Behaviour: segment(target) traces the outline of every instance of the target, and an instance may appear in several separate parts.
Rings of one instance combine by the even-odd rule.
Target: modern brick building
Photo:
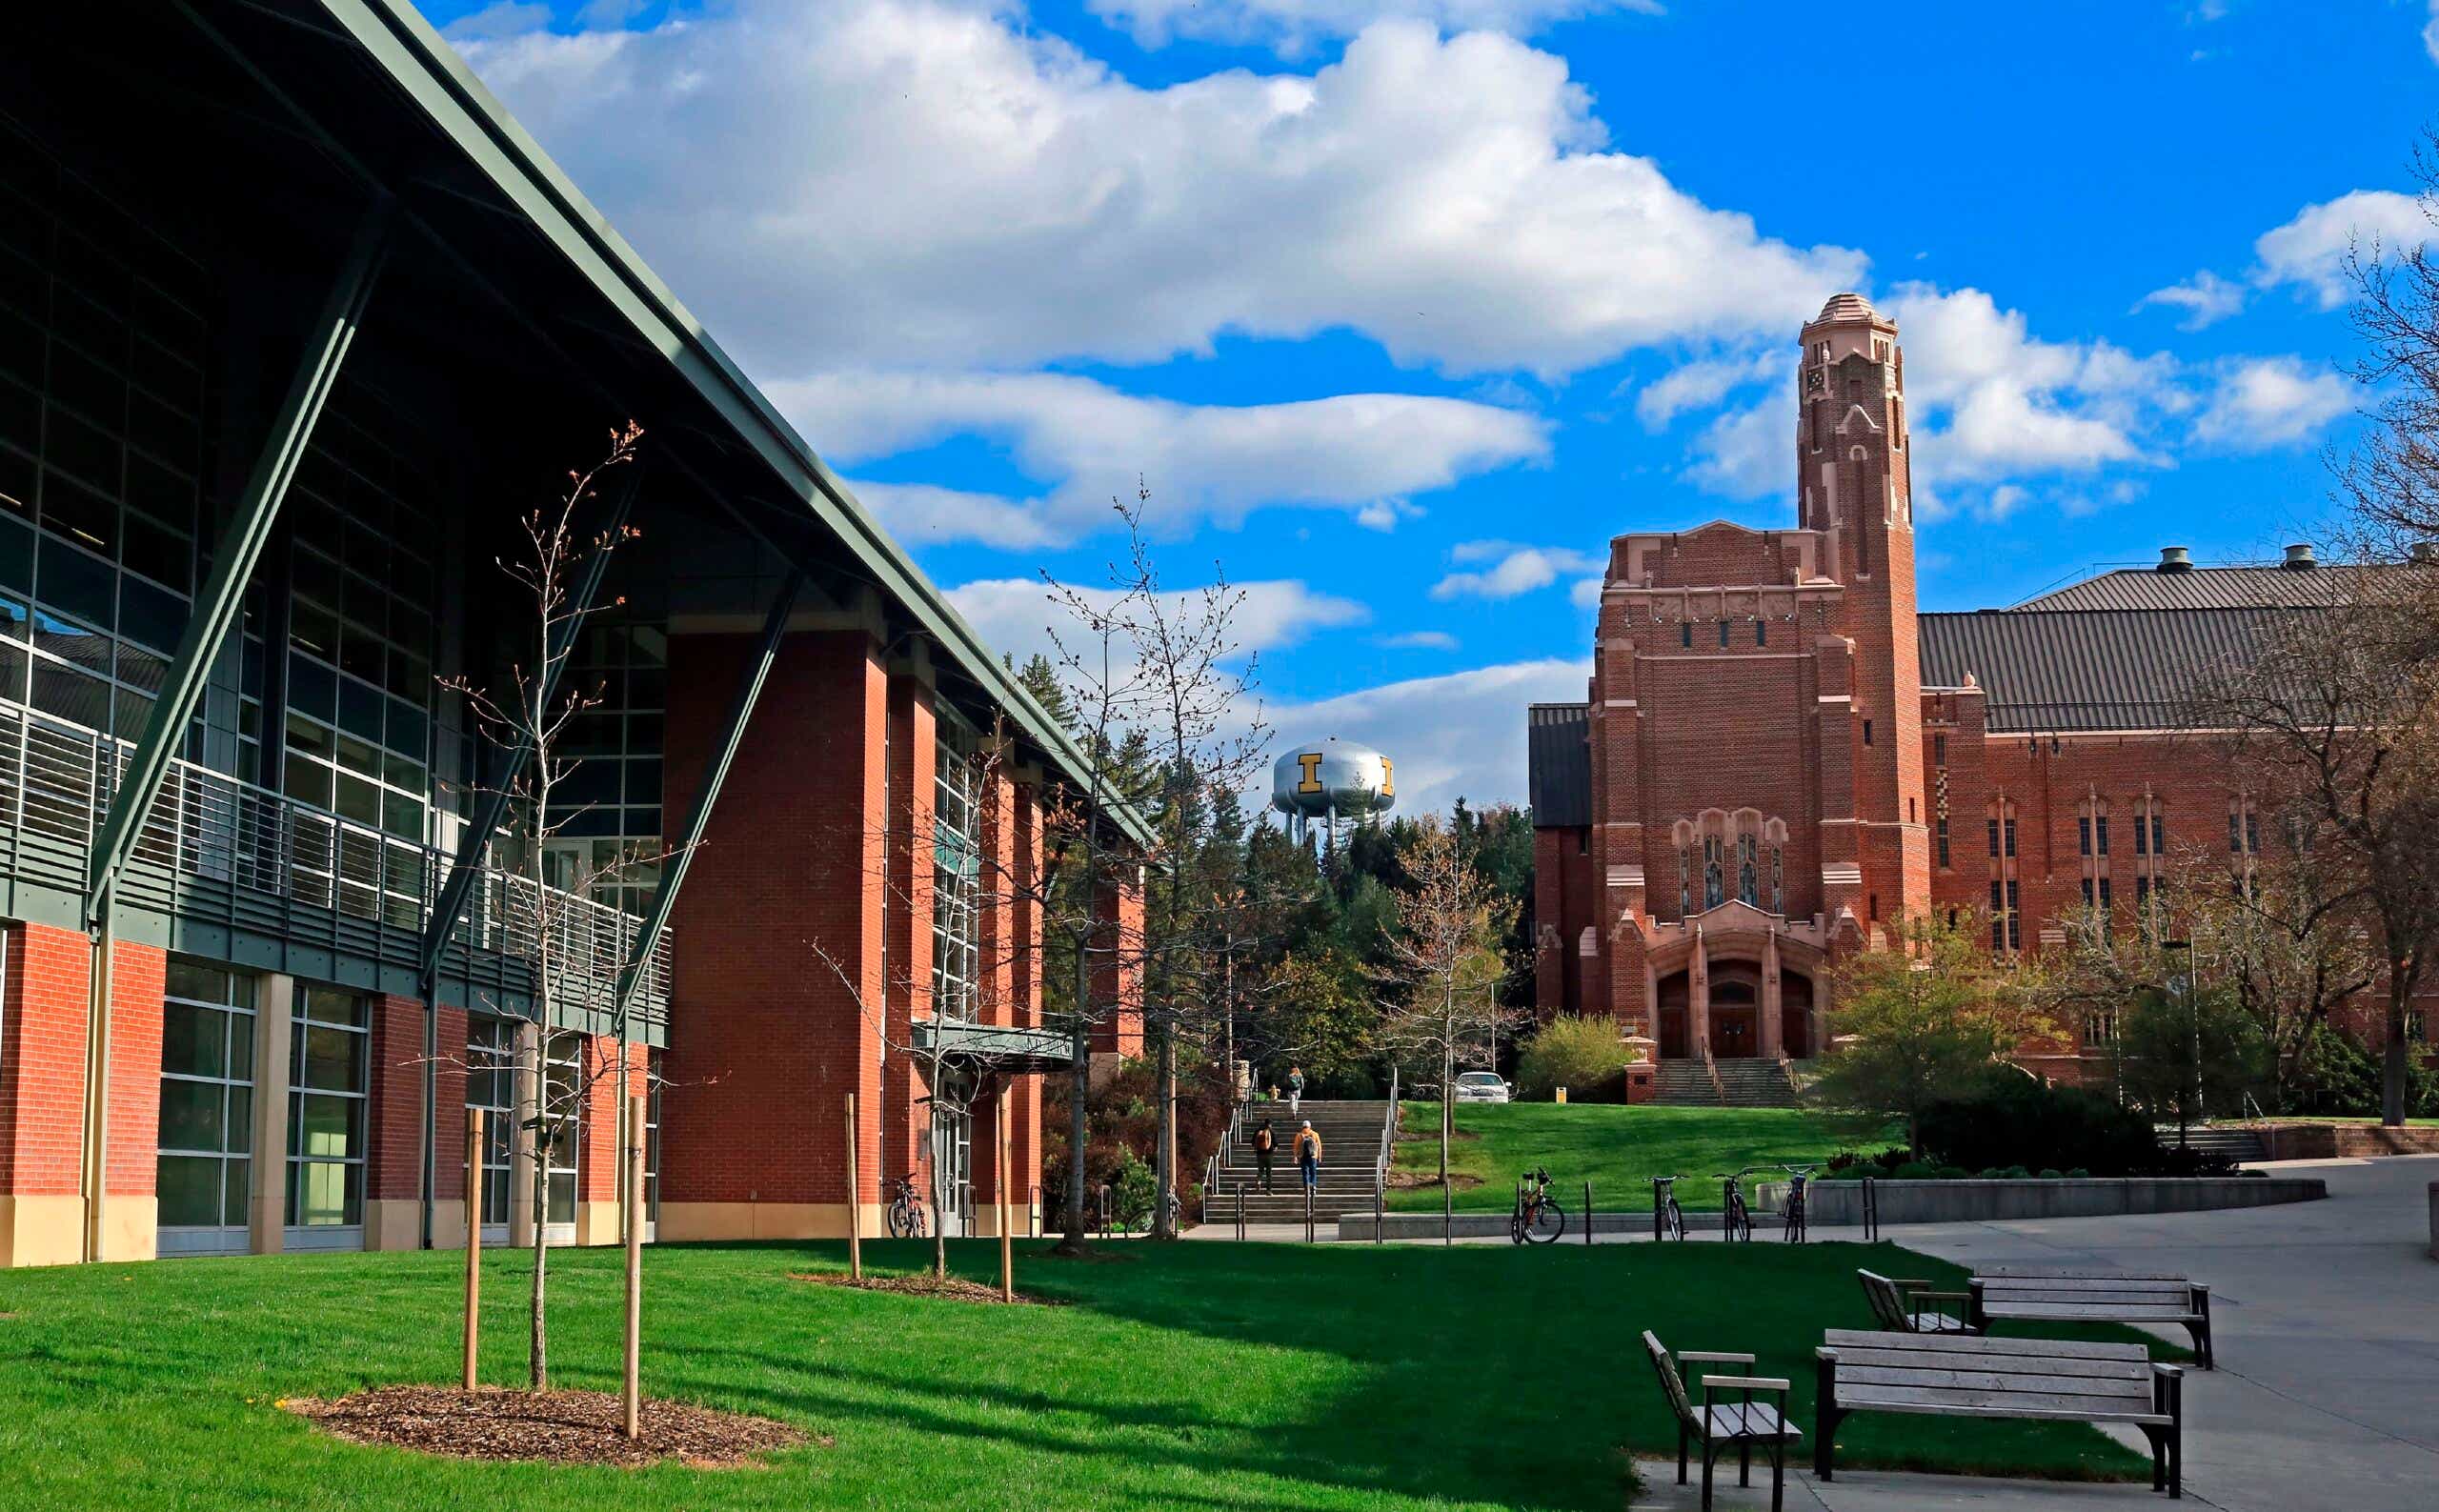
[[[1878,945],[1909,911],[1967,907],[1986,914],[1996,949],[2038,949],[2076,909],[2144,911],[2174,854],[2220,846],[2241,858],[2262,843],[2255,802],[2195,738],[2178,732],[2178,711],[2202,670],[2246,654],[2274,615],[2327,603],[2348,569],[2317,567],[2306,546],[2276,567],[2195,568],[2173,547],[2155,569],[2110,572],[2000,612],[1918,614],[1903,353],[1896,326],[1854,294],[1840,294],[1801,333],[1794,529],[1755,531],[1722,521],[1685,532],[1620,534],[1609,545],[1587,701],[1532,707],[1529,738],[1536,854],[1537,1003],[1543,1013],[1602,1013],[1656,1040],[1661,1060],[1811,1056],[1823,1049],[1828,967],[1846,953]],[[2024,1059],[2071,1075],[2084,1045],[2029,1046]]]
[[[638,1195],[667,1238],[841,1234],[852,1204],[874,1228],[884,1178],[941,1165],[950,1222],[988,1230],[994,1199],[991,1114],[942,1112],[903,1044],[947,1044],[956,1074],[1011,1077],[1017,1220],[1039,1179],[1038,1071],[1065,1059],[1065,1031],[1042,1022],[1038,913],[1005,897],[1042,864],[1044,800],[1081,768],[1074,746],[649,270],[403,0],[95,0],[16,15],[0,71],[0,1264],[462,1242],[469,1109],[491,1113],[480,1220],[512,1243],[533,1215],[528,1183],[509,1179],[536,1086],[498,1062],[531,1051],[549,1084],[588,1087],[581,1123],[552,1158],[545,1221],[566,1242],[607,1240]],[[517,758],[482,741],[444,677],[490,678],[534,632],[493,563],[516,552],[516,522],[630,417],[647,428],[642,463],[611,478],[585,528],[637,527],[589,595],[568,675],[602,701],[572,728],[551,875],[626,850],[672,848],[684,857],[563,906],[552,1021],[539,1022],[529,908],[481,791]],[[646,1191],[621,1190],[627,1098],[651,1084]],[[863,1183],[846,1184],[847,1093],[858,1094]],[[1139,917],[1140,895],[1121,886],[1105,902],[1116,928]]]

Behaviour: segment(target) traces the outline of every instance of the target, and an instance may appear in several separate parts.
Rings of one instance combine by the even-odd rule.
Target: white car
[[[1504,1104],[1511,1101],[1510,1086],[1494,1072],[1475,1071],[1461,1074],[1455,1080],[1455,1100],[1461,1103],[1469,1102]]]

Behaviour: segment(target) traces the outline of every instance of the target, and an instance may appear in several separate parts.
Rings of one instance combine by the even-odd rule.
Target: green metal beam
[[[790,617],[806,585],[807,575],[800,567],[790,574],[769,612],[756,654],[737,691],[721,734],[720,742],[706,769],[677,840],[662,864],[662,873],[620,979],[615,1018],[622,1032],[629,1020],[633,999],[661,937],[697,847],[775,661]]]
[[[433,978],[448,937],[463,911],[479,874],[481,853],[504,816],[511,794],[534,756],[531,737],[521,737],[516,746],[495,756],[492,779],[480,790],[436,902],[422,943],[419,969],[425,981]],[[548,711],[556,706],[563,675],[579,634],[598,595],[613,552],[596,548],[586,562],[583,577],[571,598],[574,612],[563,615],[548,642],[537,706]],[[613,542],[622,537],[638,486],[634,464],[628,465],[611,486],[611,508],[600,539]]]
[[[244,595],[357,332],[391,245],[393,201],[381,194],[363,217],[315,324],[309,332],[307,351],[273,419],[271,434],[214,549],[212,573],[196,603],[90,857],[86,909],[89,920],[99,917],[174,759],[213,664],[241,615]]]

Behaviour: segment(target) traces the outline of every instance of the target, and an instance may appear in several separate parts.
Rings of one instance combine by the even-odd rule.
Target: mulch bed
[[[486,1387],[470,1393],[454,1387],[404,1385],[378,1388],[330,1401],[307,1398],[288,1399],[279,1404],[342,1440],[469,1459],[644,1466],[675,1460],[695,1468],[716,1469],[750,1465],[758,1455],[813,1441],[828,1448],[834,1441],[774,1420],[720,1411],[678,1401],[646,1400],[642,1405],[642,1438],[631,1441],[623,1434],[623,1404],[617,1394],[561,1389],[538,1395]]]
[[[1050,1300],[1017,1292],[1012,1303],[1002,1298],[997,1286],[982,1284],[954,1277],[940,1280],[927,1274],[916,1276],[868,1274],[858,1281],[844,1273],[787,1273],[790,1280],[846,1288],[918,1296],[981,1304],[1055,1305]]]

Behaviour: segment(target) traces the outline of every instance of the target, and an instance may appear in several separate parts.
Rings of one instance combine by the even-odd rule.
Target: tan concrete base
[[[157,1222],[158,1201],[155,1196],[111,1195],[104,1205],[103,1259],[112,1261],[151,1260],[157,1258],[158,1226]]]
[[[655,1234],[660,1241],[676,1241],[756,1239],[844,1239],[847,1235],[848,1204],[825,1204],[748,1202],[675,1202],[663,1200]],[[863,1204],[861,1232],[866,1239],[886,1236],[885,1209],[878,1204]]]
[[[0,1196],[0,1268],[77,1263],[83,1259],[83,1198],[72,1196]]]
[[[415,1199],[368,1200],[364,1204],[364,1248],[368,1251],[395,1251],[419,1249],[421,1245],[421,1202]]]
[[[433,1247],[437,1249],[462,1248],[465,1242],[466,1229],[463,1204],[459,1202],[445,1202],[435,1206],[433,1227]]]
[[[578,1201],[575,1215],[575,1244],[589,1246],[606,1246],[623,1244],[623,1207],[618,1202],[595,1202]]]
[[[1019,1203],[1010,1210],[1010,1227],[1013,1238],[1023,1239],[1038,1235],[1040,1231],[1038,1218],[1029,1210],[1029,1204]],[[978,1209],[976,1214],[976,1238],[997,1238],[998,1234],[998,1215],[996,1205]]]

